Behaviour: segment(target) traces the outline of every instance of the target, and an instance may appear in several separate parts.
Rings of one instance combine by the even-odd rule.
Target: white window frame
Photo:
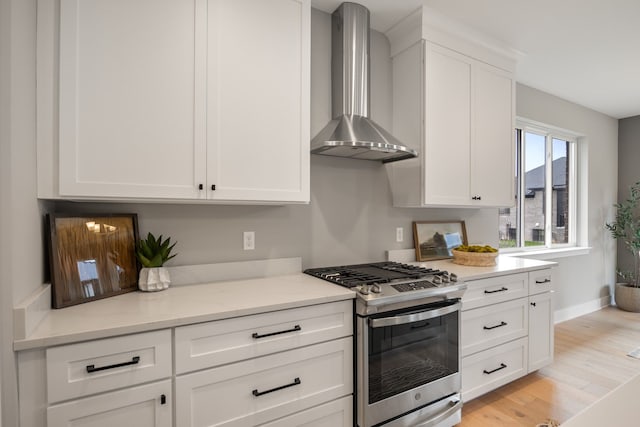
[[[585,220],[585,218],[579,218],[578,211],[579,184],[578,179],[578,163],[580,136],[576,133],[522,118],[517,118],[515,128],[522,131],[521,145],[516,152],[521,153],[516,161],[516,167],[518,171],[519,196],[518,201],[518,216],[516,220],[519,234],[517,241],[522,245],[511,248],[500,248],[501,252],[506,253],[521,252],[525,253],[542,252],[577,248],[579,239],[578,233],[579,227],[578,220]],[[526,142],[526,132],[534,133],[545,138],[545,220],[544,228],[545,232],[545,240],[544,245],[525,247],[525,230],[522,224],[525,206],[524,189],[525,191],[524,169],[526,153],[523,149]],[[552,204],[553,192],[547,190],[547,185],[552,186],[552,143],[553,139],[569,141],[569,170],[567,186],[569,190],[568,205],[568,243],[552,243]]]

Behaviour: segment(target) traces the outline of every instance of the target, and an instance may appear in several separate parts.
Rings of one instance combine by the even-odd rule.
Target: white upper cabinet
[[[224,200],[309,201],[310,82],[310,8],[308,0],[209,0],[208,7],[207,104],[208,108],[207,123],[208,158],[207,167],[208,189],[211,198]]]
[[[506,207],[515,205],[515,153],[514,130],[515,100],[515,88],[513,75],[507,71],[476,61],[474,71],[474,91],[472,96],[474,105],[472,122],[475,133],[472,139],[470,154],[471,158],[470,174],[471,178],[471,194],[482,199],[477,199],[475,204],[490,206],[502,206]]]
[[[198,184],[206,179],[205,173],[204,106],[198,93],[205,90],[204,77],[196,73],[196,52],[194,47],[206,30],[197,12],[204,2],[189,0],[81,0],[60,0],[59,190],[61,196],[159,198],[193,198],[198,196]]]
[[[436,31],[423,22],[421,12],[414,15],[387,33],[391,41],[393,61],[393,133],[403,142],[420,153],[418,158],[387,164],[394,205],[411,207],[428,206],[458,207],[511,206],[514,202],[514,183],[515,169],[513,131],[515,108],[515,85],[509,62],[483,47],[479,47],[458,37],[449,36],[441,30]],[[421,31],[415,31],[416,24]]]
[[[206,200],[220,202],[309,202],[309,119],[310,3],[306,0],[60,0],[59,13],[50,0],[40,0],[38,26],[38,193],[40,198]]]
[[[423,157],[424,173],[424,204],[453,205],[468,205],[471,192],[470,172],[471,114],[471,86],[473,63],[469,58],[444,48],[427,43],[425,47],[425,86],[424,97],[425,113],[424,124],[425,142],[419,151]]]

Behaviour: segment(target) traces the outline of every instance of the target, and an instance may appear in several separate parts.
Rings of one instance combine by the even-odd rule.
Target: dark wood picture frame
[[[416,261],[428,261],[442,259],[452,258],[451,248],[452,249],[460,245],[468,245],[466,230],[464,221],[413,221],[414,242],[416,257]]]
[[[135,247],[138,237],[137,214],[102,214],[90,215],[48,214],[46,222],[47,226],[49,258],[52,292],[52,308],[60,308],[117,295],[137,290],[138,274],[140,267],[135,255]]]

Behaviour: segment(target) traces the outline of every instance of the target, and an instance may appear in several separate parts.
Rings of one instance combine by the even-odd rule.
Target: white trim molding
[[[554,312],[554,324],[556,324],[582,316],[599,310],[610,305],[611,299],[611,295],[607,295],[596,299],[561,309]]]

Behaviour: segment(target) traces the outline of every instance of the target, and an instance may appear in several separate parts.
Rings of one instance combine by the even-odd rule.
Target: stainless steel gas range
[[[453,426],[461,420],[460,335],[460,300],[466,288],[465,284],[458,281],[456,276],[448,272],[392,262],[377,263],[307,269],[306,273],[354,290],[357,294],[355,311],[357,328],[356,345],[356,419],[359,427]]]

